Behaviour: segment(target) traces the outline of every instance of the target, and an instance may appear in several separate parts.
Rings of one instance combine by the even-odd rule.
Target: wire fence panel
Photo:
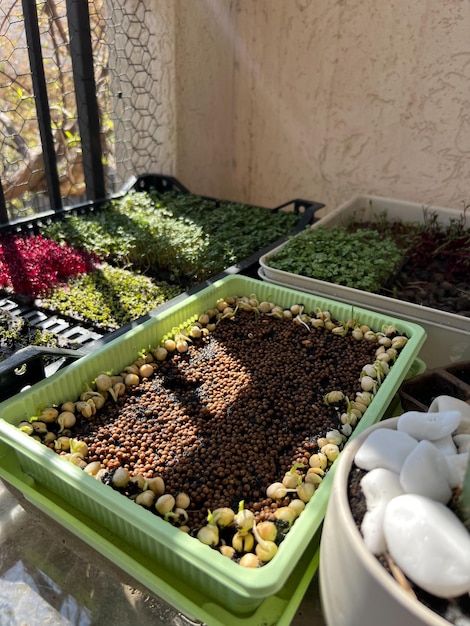
[[[164,98],[170,91],[167,86],[171,83],[168,68],[171,64],[169,60],[173,52],[171,36],[171,27],[159,11],[164,11],[161,7],[144,0],[107,0],[106,29],[109,52],[109,71],[115,143],[116,184],[119,188],[133,175],[148,173],[149,165],[160,159],[160,149],[167,139],[167,133],[171,134],[172,121],[167,118],[170,107],[165,106]]]
[[[21,2],[14,0],[5,0],[0,7],[0,39],[1,43],[0,54],[0,175],[9,219],[25,216],[29,213],[37,211],[48,205],[48,199],[44,198],[45,190],[44,167],[42,157],[42,149],[36,112],[22,7]]]

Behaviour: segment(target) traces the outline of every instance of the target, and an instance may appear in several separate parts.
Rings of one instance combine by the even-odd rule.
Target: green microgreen
[[[299,218],[292,212],[274,212],[266,209],[230,202],[216,201],[192,194],[144,192],[130,192],[123,197],[112,201],[100,211],[83,216],[70,216],[66,219],[49,225],[44,232],[54,241],[71,243],[78,248],[91,251],[109,263],[142,271],[148,275],[180,282],[185,285],[198,283],[247,257],[292,231]]]
[[[339,227],[329,228],[318,226],[289,239],[285,245],[267,258],[267,264],[276,269],[371,292],[376,292],[399,265],[402,259],[402,252],[388,235],[379,237],[373,229],[361,229],[355,232],[348,232],[347,228]]]
[[[148,313],[153,309],[181,293],[181,288],[162,281],[158,283],[147,277],[130,271],[104,264],[94,272],[71,279],[66,285],[56,288],[39,302],[42,308],[52,310],[57,313],[87,322],[95,327],[111,330],[117,329],[123,325]]]

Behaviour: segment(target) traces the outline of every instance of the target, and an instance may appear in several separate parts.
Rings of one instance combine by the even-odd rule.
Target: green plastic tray
[[[236,615],[181,580],[177,580],[161,567],[105,528],[104,528],[74,507],[64,504],[60,497],[35,482],[32,478],[21,471],[16,456],[13,451],[0,444],[0,474],[3,480],[9,483],[23,494],[27,501],[60,524],[139,582],[161,599],[165,601],[189,619],[213,626],[288,626],[294,617],[303,598],[318,568],[321,527],[317,530],[287,581],[276,594],[267,598],[252,612],[242,615]]]
[[[45,402],[58,404],[78,397],[84,383],[93,380],[100,371],[119,371],[133,361],[144,347],[157,346],[161,337],[172,328],[213,306],[217,299],[234,295],[249,295],[255,292],[260,300],[270,300],[285,307],[301,301],[308,310],[328,309],[337,320],[353,317],[377,330],[384,324],[393,324],[410,339],[356,428],[353,436],[381,419],[414,361],[425,338],[425,332],[420,326],[388,316],[319,297],[299,292],[237,275],[223,278],[131,330],[120,337],[0,405],[0,442],[12,449],[23,472],[33,477],[37,488],[45,488],[98,524],[117,536],[139,553],[145,555],[174,582],[173,588],[175,592],[184,586],[211,597],[213,601],[231,613],[242,616],[254,612],[267,598],[275,596],[282,590],[321,525],[325,512],[334,471],[334,466],[281,545],[275,559],[260,569],[243,568],[110,489],[18,430],[15,425],[36,412],[37,407]]]

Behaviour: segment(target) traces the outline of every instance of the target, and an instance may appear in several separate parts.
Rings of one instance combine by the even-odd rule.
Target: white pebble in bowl
[[[409,411],[401,415],[396,429],[401,432],[405,432],[415,439],[439,440],[454,432],[461,420],[462,415],[460,411],[456,410],[450,410],[446,411],[425,413],[416,411]]]
[[[404,461],[411,451],[418,445],[418,441],[407,434],[398,430],[380,429],[371,433],[360,447],[355,457],[355,462],[358,467],[365,470],[370,470],[380,467],[399,473]]]
[[[452,496],[452,491],[447,477],[448,475],[447,463],[444,457],[432,443],[426,440],[422,440],[407,457],[403,464],[400,475],[400,482],[404,492],[409,493],[422,495],[442,503],[447,504],[450,500]]]
[[[384,532],[389,552],[398,565],[407,576],[423,589],[439,597],[448,598],[455,597],[470,592],[470,535],[458,518],[443,504],[418,495],[406,494],[397,497],[390,501],[386,508],[384,518]]]
[[[383,530],[383,519],[386,505],[395,497],[404,493],[400,483],[399,474],[383,468],[377,468],[368,472],[361,480],[360,485],[366,501],[367,510],[365,514],[361,525],[364,541],[368,548],[373,554],[378,555],[384,552],[386,548],[385,538]]]

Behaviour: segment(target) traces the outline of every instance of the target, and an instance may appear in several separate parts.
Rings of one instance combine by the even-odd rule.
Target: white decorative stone
[[[384,552],[386,548],[385,538],[383,530],[383,519],[386,506],[391,499],[404,493],[400,483],[398,474],[389,470],[381,468],[376,468],[367,473],[362,479],[360,484],[366,501],[367,511],[364,516],[361,526],[361,531],[366,545],[373,554],[378,555]]]
[[[451,396],[446,395],[442,395],[435,398],[432,402],[428,409],[428,412],[438,412],[450,410],[455,410],[460,411],[462,417],[467,417],[470,421],[470,405],[464,401],[458,398]]]
[[[387,503],[393,498],[404,493],[400,483],[399,475],[395,472],[382,468],[376,468],[364,475],[360,482],[360,485],[366,501],[367,509],[369,511],[376,507],[378,504]]]
[[[447,478],[449,485],[452,489],[462,485],[469,460],[470,452],[466,452],[453,456],[448,456],[444,457],[448,467]]]
[[[452,456],[457,454],[457,447],[451,434],[439,439],[432,440],[432,444],[437,448],[442,455],[447,456]]]
[[[405,494],[392,499],[386,507],[384,515],[384,531],[389,553],[408,578],[428,592],[439,597],[451,598],[470,592],[470,535],[462,523],[444,504],[433,501],[418,495]]]
[[[422,440],[418,444],[407,457],[403,464],[400,475],[400,483],[404,491],[409,494],[418,494],[446,504],[451,499],[452,491],[448,481],[448,467],[445,458],[433,444],[426,440]]]
[[[456,430],[456,434],[470,434],[470,416],[464,415],[461,420],[460,424]]]
[[[418,441],[405,433],[395,430],[383,428],[371,432],[360,447],[355,456],[355,462],[358,467],[365,470],[370,470],[381,467],[395,472],[399,474],[404,461],[411,451],[418,445]]]
[[[460,423],[462,415],[461,411],[457,410],[448,410],[437,412],[429,412],[425,413],[416,411],[409,411],[404,413],[399,417],[397,425],[397,431],[406,433],[417,440],[427,439],[428,440],[435,440],[440,439],[454,432]]]
[[[458,453],[461,454],[470,451],[470,434],[456,434],[453,438],[458,450]]]
[[[388,504],[384,503],[378,505],[370,511],[367,511],[364,515],[361,525],[361,531],[365,545],[371,553],[377,556],[384,553],[387,549],[384,531],[383,528],[383,523],[386,506]]]
[[[446,395],[441,395],[434,399],[429,408],[429,412],[436,412],[448,410],[458,410],[461,414],[461,420],[459,425],[456,430],[456,433],[461,433],[470,434],[470,404],[458,398]]]

